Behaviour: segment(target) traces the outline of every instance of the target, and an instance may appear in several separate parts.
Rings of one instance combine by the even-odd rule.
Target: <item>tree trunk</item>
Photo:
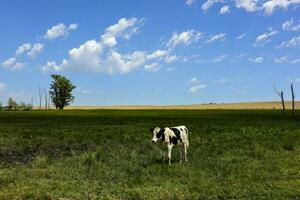
[[[43,108],[42,107],[42,90],[39,86],[39,109]]]
[[[282,113],[285,114],[285,105],[284,100],[283,91],[281,91],[280,96],[281,96],[282,108]]]
[[[295,115],[295,97],[294,92],[293,83],[291,83],[291,87],[292,97],[292,115]]]

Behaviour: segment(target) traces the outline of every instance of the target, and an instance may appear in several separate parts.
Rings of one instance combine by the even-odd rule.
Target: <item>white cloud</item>
[[[242,34],[236,37],[236,39],[240,40],[244,38],[247,34],[245,33]]]
[[[35,43],[27,54],[29,57],[34,58],[37,54],[41,52],[45,45],[40,43],[36,43],[36,45]]]
[[[218,84],[222,84],[234,82],[233,81],[232,79],[228,79],[224,78],[224,79],[215,80],[214,82]]]
[[[249,12],[253,12],[259,10],[258,6],[257,5],[257,1],[255,0],[235,0],[235,6],[238,8],[243,8],[247,11]]]
[[[69,50],[69,54],[67,59],[63,59],[60,64],[53,61],[48,61],[45,65],[41,67],[41,71],[87,71],[112,74],[115,73],[122,73],[123,75],[143,66],[146,71],[155,71],[159,70],[162,63],[166,63],[167,64],[175,61],[179,58],[175,55],[170,54],[171,48],[169,50],[159,49],[149,53],[145,51],[139,50],[128,52],[124,52],[120,53],[118,50],[118,43],[121,38],[129,40],[133,34],[137,33],[139,28],[143,22],[143,19],[132,18],[128,19],[122,18],[116,24],[109,26],[101,36],[99,41],[95,40],[95,39],[87,41],[78,47]],[[179,43],[172,40],[172,45],[177,45],[180,43],[188,43],[197,40],[198,33],[192,30],[192,37],[188,41],[184,40],[179,40]]]
[[[7,86],[6,84],[0,82],[0,90],[4,90]]]
[[[16,58],[14,57],[12,57],[8,59],[1,64],[5,67],[9,67],[13,65],[16,61]]]
[[[144,67],[144,68],[146,71],[150,71],[155,72],[159,70],[159,68],[158,63],[153,63],[149,64],[146,64]]]
[[[181,44],[188,45],[195,42],[199,41],[203,36],[204,35],[200,32],[192,29],[180,33],[174,32],[171,39],[168,41],[167,46],[171,46],[174,47]]]
[[[221,14],[229,13],[230,11],[230,9],[228,5],[226,5],[222,7],[219,12]]]
[[[282,42],[280,46],[278,47],[296,47],[300,46],[300,34],[299,36],[291,38],[290,40]]]
[[[50,39],[48,40],[54,39],[59,37],[63,37],[68,35],[70,31],[78,29],[77,28],[77,24],[75,23],[71,24],[68,26],[62,23],[60,23],[54,26],[50,29],[49,28],[44,36],[45,39]]]
[[[204,3],[203,3],[201,8],[203,12],[205,12],[212,6],[217,3],[224,2],[221,0],[208,0]]]
[[[295,58],[292,62],[292,64],[300,63],[300,58],[296,59]]]
[[[276,35],[277,33],[278,35],[278,31],[274,30],[273,31],[271,27],[269,30],[269,31],[262,34],[258,36],[257,36],[254,46],[263,46],[267,43],[271,41],[271,39],[270,38]]]
[[[293,19],[292,19],[290,20],[289,20],[285,22],[282,24],[282,28],[283,30],[292,31],[300,31],[300,20],[297,22],[295,24]]]
[[[201,85],[196,85],[191,87],[190,89],[189,87],[189,92],[193,94],[196,94],[197,93],[202,89],[206,88],[206,85],[204,84],[199,84]]]
[[[167,55],[165,58],[165,62],[168,64],[178,60],[178,57],[175,55]]]
[[[187,80],[187,83],[196,84],[199,82],[198,78],[196,77],[191,78],[188,82]]]
[[[16,62],[16,58],[12,57],[8,59],[2,63],[3,67],[6,69],[11,70],[9,71],[14,71],[21,70],[26,64],[27,63]]]
[[[263,14],[269,15],[273,14],[274,10],[278,9],[282,9],[287,10],[289,6],[296,5],[300,4],[300,0],[232,0],[234,3],[236,8],[241,9],[243,9],[248,12],[259,12],[261,11],[265,13]],[[202,4],[201,8],[204,13],[214,5],[218,3],[224,4],[229,2],[231,1],[221,0],[207,0]],[[186,4],[188,5],[192,5],[197,2],[195,1],[197,0],[186,0]],[[224,8],[223,13],[223,14],[226,13],[228,8]],[[221,13],[222,15],[222,7],[219,13]]]
[[[31,49],[31,44],[29,43],[24,43],[24,44],[18,47],[15,53],[16,56],[20,55],[27,51]]]
[[[278,58],[274,59],[275,63],[281,63],[288,62],[288,55]]]
[[[276,8],[282,8],[286,10],[287,10],[288,6],[295,4],[299,4],[300,2],[300,0],[268,0],[263,3],[262,8],[263,9],[265,14],[270,15],[271,15]]]
[[[155,51],[151,54],[147,56],[147,59],[159,59],[165,57],[168,53],[168,51],[164,50],[157,50]]]
[[[206,43],[212,43],[218,41],[225,41],[226,39],[226,33],[222,33],[214,35],[210,37],[209,38],[209,39],[204,42]]]
[[[108,46],[111,47],[116,45],[117,44],[117,40],[116,37],[121,37],[127,40],[129,40],[133,34],[137,33],[139,28],[143,23],[144,19],[137,20],[139,19],[135,18],[131,18],[129,19],[123,18],[121,18],[116,24],[112,25],[106,29],[105,34],[104,33],[101,37],[103,44]]]
[[[58,67],[55,61],[49,61],[45,64],[47,65],[42,66],[41,69],[43,72],[52,71],[59,71],[59,65]]]
[[[255,63],[260,63],[264,62],[264,58],[262,57],[258,57],[254,58],[250,58],[249,61]]]
[[[190,6],[196,3],[196,0],[186,0],[186,5]]]
[[[214,63],[222,62],[226,57],[229,57],[226,55],[219,55],[221,56],[217,56],[212,59],[211,62]]]
[[[16,52],[15,50],[15,55],[18,56],[19,56],[27,52],[27,54],[30,58],[34,58],[38,53],[40,53],[45,46],[44,44],[40,43],[30,44],[32,43],[25,43],[23,44],[17,48]]]

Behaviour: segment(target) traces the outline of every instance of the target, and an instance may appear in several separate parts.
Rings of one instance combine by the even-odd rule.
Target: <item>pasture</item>
[[[85,110],[43,111],[36,110],[27,112],[22,111],[16,112],[0,111],[0,200],[21,199],[59,199],[63,200],[92,199],[242,199],[300,199],[300,115],[293,117],[289,115],[282,116],[280,110]],[[152,135],[148,128],[158,126],[175,126],[186,125],[189,129],[190,147],[188,153],[189,163],[179,164],[179,148],[174,148],[172,154],[173,162],[171,166],[161,162],[159,145],[151,144]]]

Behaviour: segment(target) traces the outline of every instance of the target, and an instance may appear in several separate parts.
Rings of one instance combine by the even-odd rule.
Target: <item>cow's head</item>
[[[160,140],[164,141],[165,136],[164,131],[165,133],[165,129],[163,128],[155,127],[157,128],[152,129],[154,128],[150,128],[150,130],[153,134],[153,137],[152,142],[155,143]]]

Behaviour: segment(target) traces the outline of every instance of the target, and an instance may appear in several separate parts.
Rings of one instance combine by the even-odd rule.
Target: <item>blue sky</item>
[[[1,33],[0,42],[0,101],[5,103],[10,95],[18,101],[29,102],[32,95],[36,105],[38,101],[38,87],[49,88],[51,74],[61,74],[69,78],[77,87],[75,93],[75,105],[93,105],[150,104],[154,105],[167,104],[188,104],[212,102],[238,102],[278,100],[278,96],[274,93],[273,85],[285,91],[286,98],[290,99],[289,82],[294,81],[297,95],[300,92],[300,0],[257,0],[210,0],[206,1],[194,0],[155,0],[147,1],[133,0],[81,1],[62,0],[43,1],[33,0],[23,1],[9,0],[0,2],[0,16]]]

